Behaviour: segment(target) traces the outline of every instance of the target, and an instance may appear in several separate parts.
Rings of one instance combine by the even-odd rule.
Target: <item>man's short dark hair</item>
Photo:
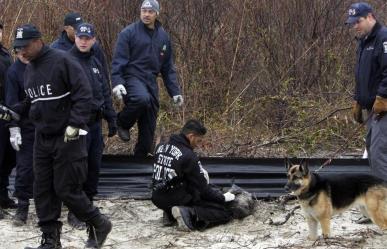
[[[193,119],[191,119],[186,122],[181,131],[182,134],[187,135],[191,133],[195,134],[196,135],[203,136],[206,134],[207,130],[201,122],[197,120]]]

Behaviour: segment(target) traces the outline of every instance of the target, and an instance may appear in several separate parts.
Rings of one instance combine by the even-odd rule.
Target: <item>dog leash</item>
[[[318,172],[331,163],[332,161],[340,152],[348,147],[348,144],[344,144],[338,148],[332,156],[328,159],[317,169],[313,172]],[[359,125],[354,131],[352,135],[355,135],[359,130],[365,126],[372,117],[374,113],[372,109],[368,116],[366,120]]]

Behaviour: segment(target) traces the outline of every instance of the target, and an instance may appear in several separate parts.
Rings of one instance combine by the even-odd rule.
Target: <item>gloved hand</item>
[[[183,97],[182,95],[176,95],[174,96],[173,97],[173,101],[175,105],[179,107],[183,105],[184,102]]]
[[[112,136],[116,135],[117,131],[117,126],[115,121],[110,121],[112,122],[108,122],[108,137],[114,137]]]
[[[223,194],[225,198],[225,202],[229,202],[235,200],[235,195],[229,192],[227,192]]]
[[[0,118],[1,120],[10,121],[11,119],[11,114],[8,112],[10,111],[4,110],[0,108]]]
[[[65,131],[64,138],[64,142],[65,142],[71,141],[79,139],[79,128],[74,127],[70,126],[67,126],[66,130]]]
[[[209,176],[208,171],[203,168],[202,167],[202,172],[204,176],[205,180],[206,179],[208,185],[209,183]]]
[[[353,101],[352,110],[353,117],[355,121],[361,124],[364,122],[362,114],[362,109],[360,105],[357,101]]]
[[[22,139],[21,132],[19,127],[11,127],[10,129],[9,127],[10,135],[10,140],[11,146],[12,146],[14,150],[19,151],[22,144]]]
[[[384,98],[380,96],[376,96],[376,98],[373,105],[372,109],[375,114],[380,114],[384,112],[387,112],[387,98]]]
[[[118,84],[120,85],[115,86],[112,91],[115,96],[120,100],[122,99],[122,95],[126,95],[127,93],[126,89],[122,84]]]

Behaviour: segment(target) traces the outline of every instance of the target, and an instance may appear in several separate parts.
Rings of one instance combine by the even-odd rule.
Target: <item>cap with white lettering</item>
[[[83,22],[83,20],[79,13],[73,12],[71,12],[67,14],[64,19],[64,26],[72,26],[75,30],[79,24]]]
[[[34,25],[30,24],[24,24],[24,25],[17,27],[15,33],[15,37],[13,45],[14,48],[18,48],[27,46],[31,40],[38,38],[41,38],[41,34],[39,30]]]

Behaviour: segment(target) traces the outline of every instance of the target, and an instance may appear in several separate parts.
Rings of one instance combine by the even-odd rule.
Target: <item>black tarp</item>
[[[266,198],[277,197],[285,193],[283,186],[286,184],[286,172],[284,164],[284,159],[275,158],[256,158],[252,159],[240,158],[202,158],[201,160],[203,165],[209,172],[212,184],[221,187],[230,187],[233,182],[243,188],[254,194],[258,198]],[[152,169],[152,159],[141,160],[126,156],[118,156],[106,155],[103,158],[99,188],[99,197],[116,196],[130,198],[149,198],[150,194],[149,186],[151,181]],[[318,173],[323,174],[337,174],[370,173],[370,168],[366,159],[336,159]],[[327,160],[325,159],[308,159],[310,170],[315,170]]]

